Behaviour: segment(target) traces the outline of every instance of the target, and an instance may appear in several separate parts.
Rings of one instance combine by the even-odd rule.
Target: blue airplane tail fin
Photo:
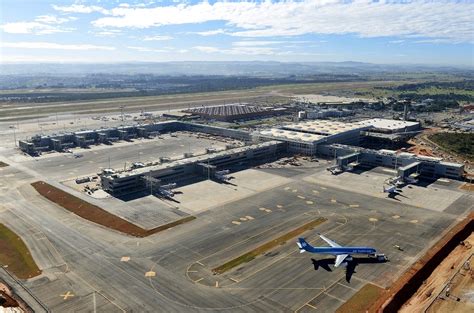
[[[300,253],[302,253],[309,250],[308,248],[312,247],[311,246],[310,244],[306,242],[304,238],[298,238],[298,240],[297,245],[300,250]]]

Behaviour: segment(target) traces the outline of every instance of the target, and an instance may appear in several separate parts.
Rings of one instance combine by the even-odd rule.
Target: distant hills
[[[206,62],[143,62],[90,64],[76,63],[67,64],[63,63],[11,64],[0,64],[0,75],[82,75],[100,73],[110,74],[114,73],[127,75],[142,74],[165,75],[219,75],[240,76],[273,77],[303,76],[324,74],[341,75],[366,75],[388,73],[415,73],[419,72],[460,73],[474,73],[474,68],[465,68],[449,66],[405,65],[389,65],[358,62],[316,62],[312,63],[294,62],[289,63],[283,62],[252,61],[246,62]]]

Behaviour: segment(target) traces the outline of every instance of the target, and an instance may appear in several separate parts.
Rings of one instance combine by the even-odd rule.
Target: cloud
[[[36,22],[15,22],[11,23],[7,23],[0,26],[0,27],[4,32],[14,34],[35,34],[42,35],[58,33],[71,31],[71,29],[65,29],[50,25]]]
[[[388,42],[391,44],[400,44],[405,42],[405,40],[393,40]]]
[[[66,50],[115,50],[115,47],[107,46],[102,46],[87,44],[62,44],[47,42],[1,42],[0,47],[5,48],[9,48],[32,49],[43,49]]]
[[[207,31],[197,32],[192,33],[192,34],[196,34],[202,36],[211,36],[221,34],[228,34],[228,31],[227,31],[223,29],[218,29],[214,30],[211,30]]]
[[[109,16],[98,18],[92,22],[95,27],[147,28],[168,25],[193,24],[215,21],[222,21],[229,27],[236,29],[230,35],[245,37],[297,36],[307,34],[354,34],[360,37],[374,37],[395,36],[402,37],[415,36],[431,39],[442,39],[452,42],[474,42],[474,25],[471,14],[474,10],[474,1],[442,0],[415,0],[399,1],[383,0],[379,1],[367,0],[299,0],[250,2],[246,1],[233,2],[221,0],[213,3],[205,2],[190,4],[181,3],[150,8],[118,7],[108,10],[94,6],[75,5],[67,7],[57,7],[65,11],[99,12]],[[199,33],[206,36],[226,33],[223,29]]]
[[[272,45],[284,43],[287,41],[238,41],[231,44],[234,46],[244,47],[253,46],[263,46]]]
[[[13,22],[0,25],[0,29],[7,33],[18,34],[29,34],[44,35],[65,32],[69,32],[75,29],[70,28],[56,26],[70,21],[76,20],[76,17],[57,17],[53,15],[43,15],[36,17],[34,21],[24,22]]]
[[[196,46],[193,48],[201,52],[208,53],[217,53],[231,55],[278,55],[279,53],[276,48],[264,47],[239,47],[228,49],[223,49],[215,47],[209,46]]]
[[[53,9],[60,12],[67,13],[77,13],[88,14],[92,13],[97,12],[104,14],[110,14],[109,10],[99,6],[89,6],[78,4],[74,4],[69,6],[64,6],[52,5]]]
[[[169,52],[168,50],[164,49],[155,49],[146,47],[136,46],[127,46],[128,49],[130,49],[141,52],[151,52],[160,53]]]
[[[169,40],[173,39],[173,37],[164,35],[158,35],[154,36],[147,36],[143,38],[143,40],[148,41],[162,41]]]

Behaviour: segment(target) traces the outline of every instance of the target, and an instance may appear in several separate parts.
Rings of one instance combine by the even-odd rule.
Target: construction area
[[[385,294],[437,242],[474,209],[474,194],[463,187],[464,165],[403,152],[362,148],[359,144],[375,125],[368,123],[355,123],[328,120],[274,125],[253,131],[222,128],[217,126],[179,121],[98,127],[61,133],[56,129],[47,135],[28,132],[18,135],[19,147],[13,145],[0,148],[0,160],[9,166],[0,167],[1,219],[10,230],[23,240],[40,272],[34,277],[16,277],[11,264],[2,264],[0,280],[34,312],[95,311],[107,312],[152,311],[162,307],[171,312],[270,312],[335,312],[361,291],[376,298]],[[296,241],[301,236],[314,246],[326,246],[317,233],[323,234],[343,246],[369,246],[386,255],[388,260],[381,260],[367,255],[357,256],[345,267],[334,268],[334,257],[299,252]],[[461,297],[465,288],[463,264],[460,260],[454,268],[459,274],[450,277],[452,295]],[[10,136],[10,132],[1,132],[4,125],[0,123],[0,139]],[[447,294],[445,288],[432,293]],[[431,305],[434,311],[439,304],[436,300]]]

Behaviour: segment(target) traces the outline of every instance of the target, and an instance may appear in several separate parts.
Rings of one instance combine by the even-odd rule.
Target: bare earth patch
[[[193,216],[189,216],[179,220],[151,229],[144,229],[117,216],[112,214],[97,206],[92,204],[44,182],[39,181],[31,184],[36,190],[36,191],[49,200],[59,205],[69,211],[83,218],[95,223],[135,237],[145,237],[164,230],[187,222],[196,218]]]

